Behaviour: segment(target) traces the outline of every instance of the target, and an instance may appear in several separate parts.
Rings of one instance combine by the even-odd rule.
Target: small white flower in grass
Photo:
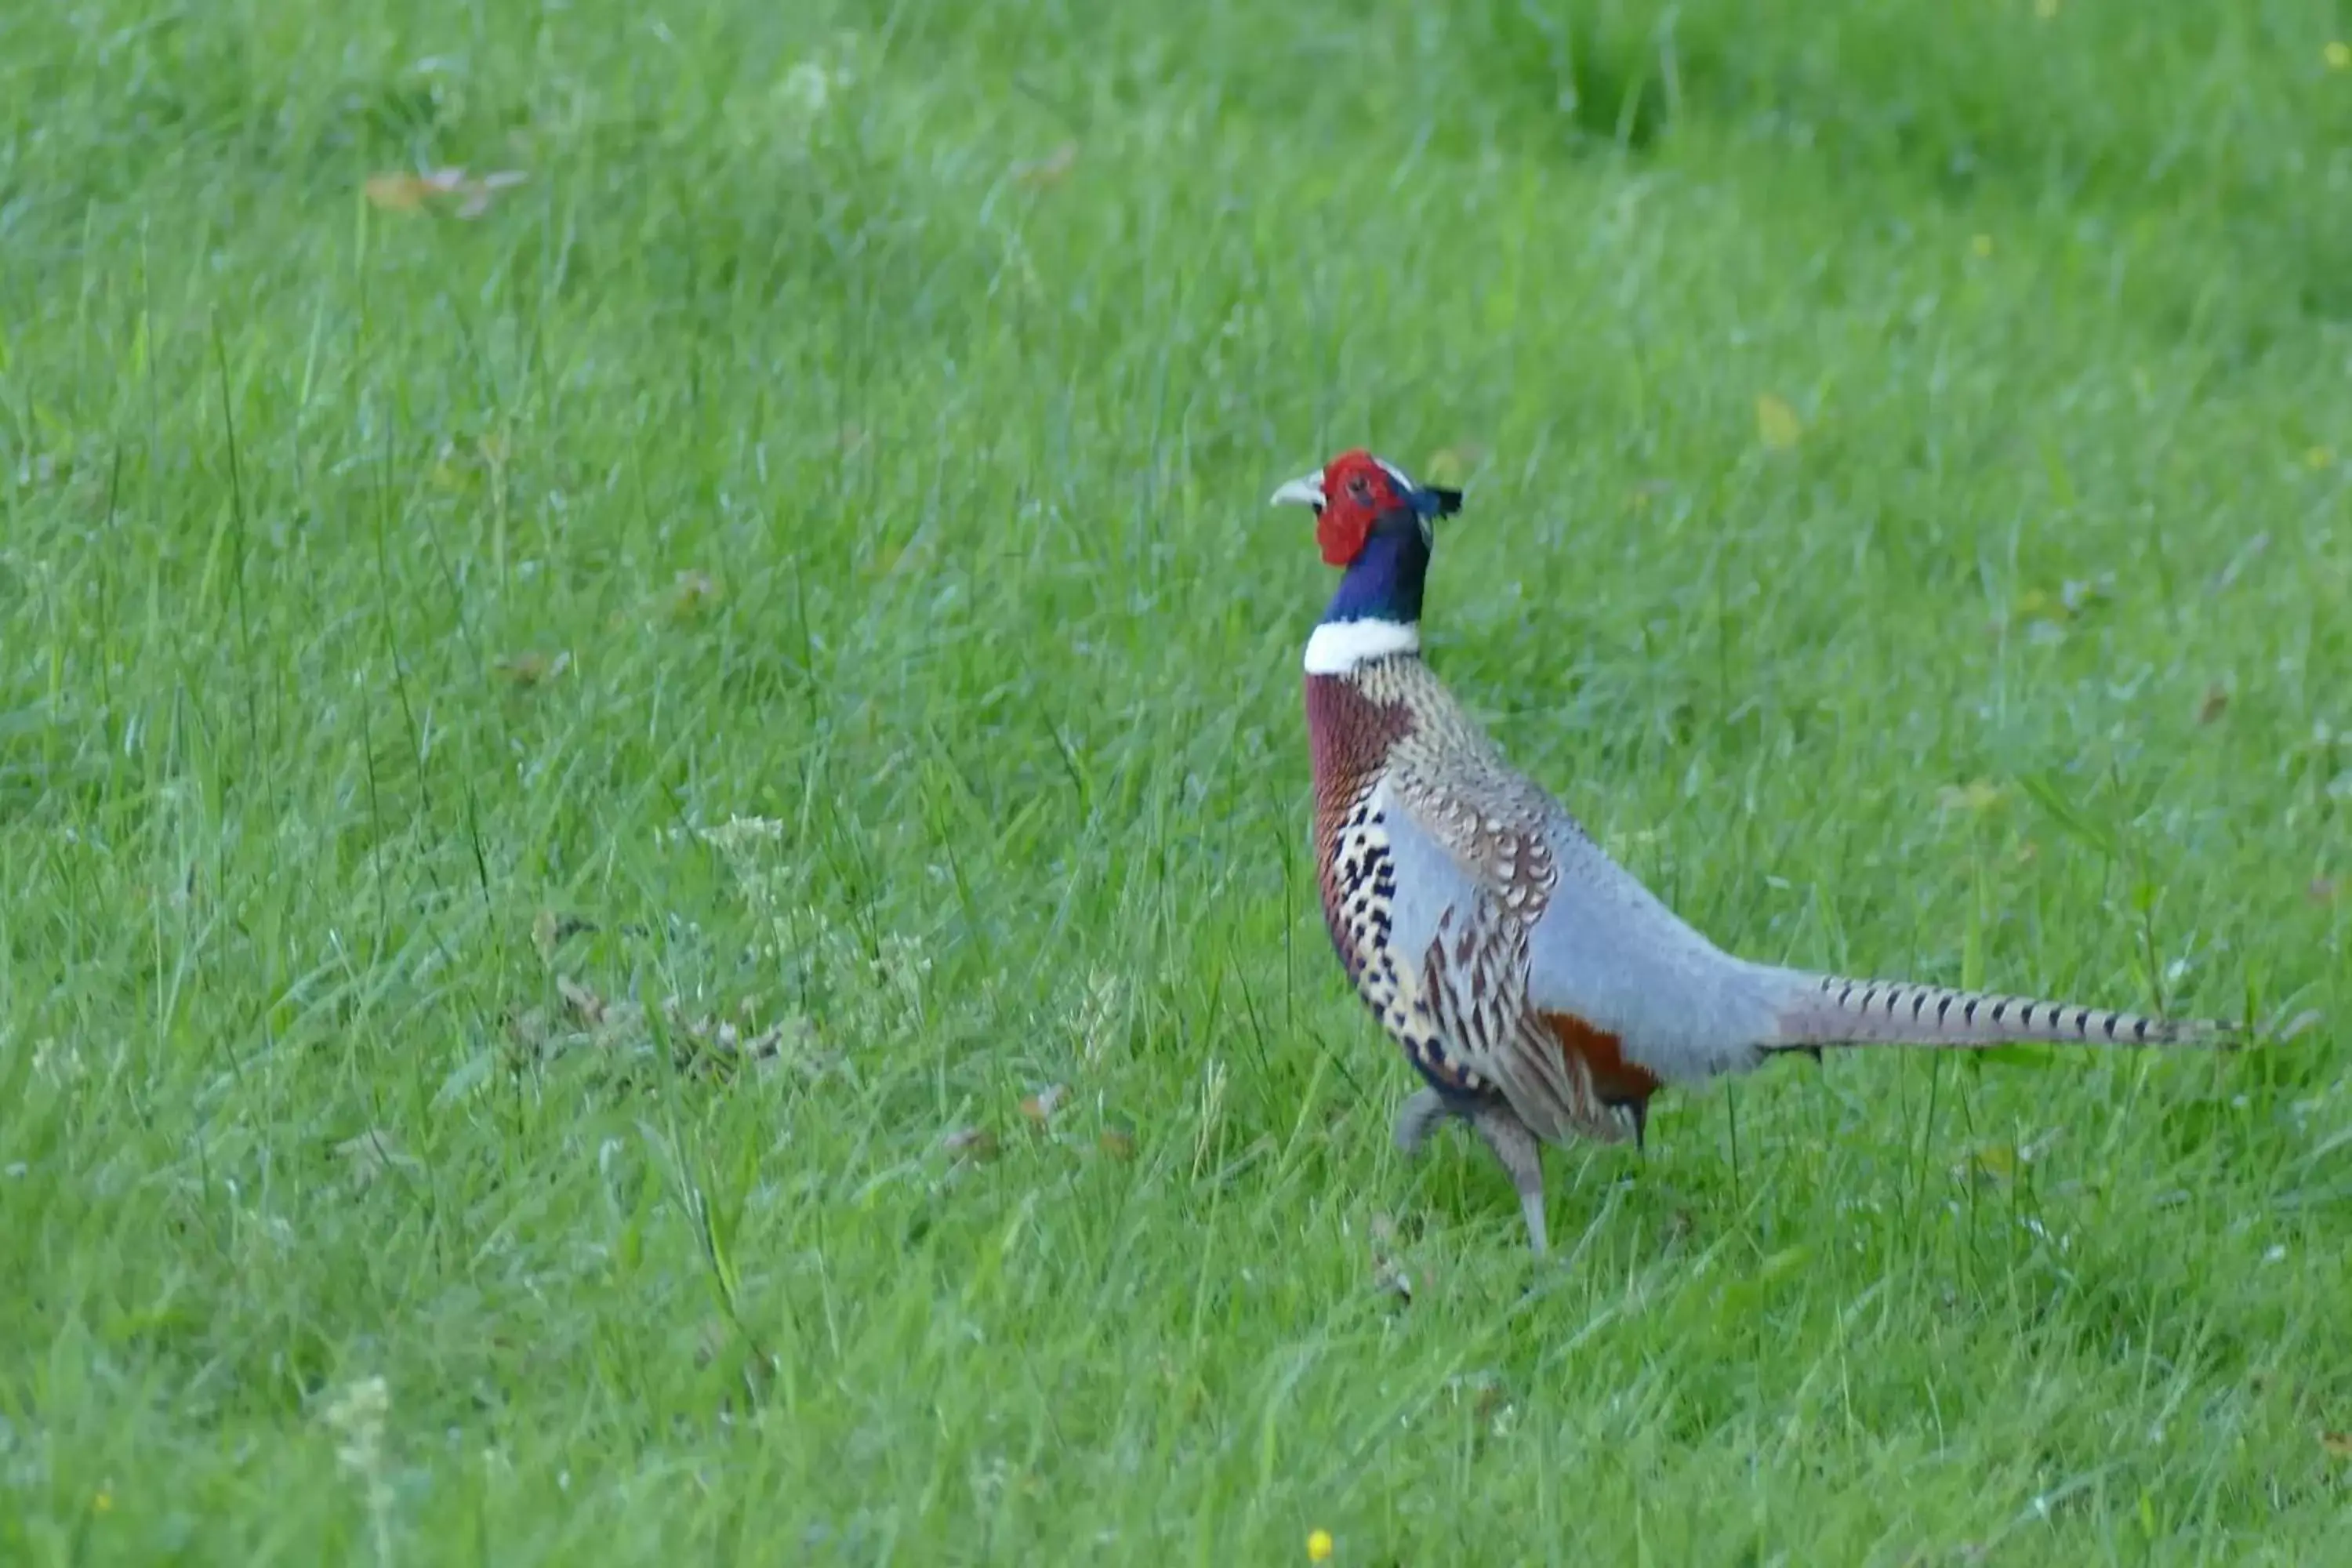
[[[62,1084],[79,1079],[84,1073],[84,1064],[77,1047],[68,1043],[62,1043],[54,1038],[45,1038],[35,1045],[32,1056],[32,1066],[35,1073],[55,1083]]]
[[[837,37],[832,49],[797,61],[777,83],[772,92],[776,111],[805,135],[813,132],[845,96],[858,76],[855,58],[857,40],[854,35],[845,33]]]
[[[383,1376],[373,1375],[345,1386],[326,1406],[322,1417],[338,1436],[337,1458],[351,1472],[362,1476],[373,1474],[380,1465],[383,1425],[389,1410],[388,1386]]]
[[[785,78],[779,94],[784,103],[803,116],[812,119],[823,112],[833,93],[835,78],[825,66],[814,60],[804,60],[794,66]]]
[[[346,1385],[326,1405],[321,1418],[337,1437],[336,1458],[345,1471],[361,1481],[372,1522],[378,1562],[388,1563],[391,1558],[390,1524],[391,1490],[383,1433],[390,1407],[388,1386],[382,1375],[373,1375]]]
[[[724,855],[733,856],[754,843],[772,843],[782,838],[786,826],[781,819],[763,816],[748,816],[731,814],[727,822],[718,826],[701,830],[701,837]]]

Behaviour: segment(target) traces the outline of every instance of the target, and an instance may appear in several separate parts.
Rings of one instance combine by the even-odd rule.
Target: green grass
[[[1320,1526],[1341,1563],[2315,1563],[2347,1550],[2352,1467],[2322,1436],[2352,1428],[2352,73],[2326,62],[2352,16],[2326,3],[1876,2],[1083,4],[300,7],[92,3],[0,15],[0,1556],[13,1563],[1297,1562]],[[1313,904],[1297,655],[1330,580],[1272,485],[1358,442],[1472,487],[1432,580],[1433,659],[1510,750],[1694,921],[1754,956],[2178,1010],[2325,1019],[2272,1051],[2220,1059],[2057,1052],[2020,1065],[1863,1052],[1659,1103],[1648,1148],[1552,1154],[1553,1262],[1533,1267],[1500,1173],[1454,1135],[1405,1166],[1386,1131],[1409,1075],[1345,989]],[[528,174],[476,217],[372,206],[369,175],[447,164]],[[694,1017],[720,1012],[781,1044],[769,1068],[705,1072]],[[1413,1300],[1381,1288],[1370,1237],[1389,1233]],[[1792,448],[1760,439],[1764,396],[1802,423]]]

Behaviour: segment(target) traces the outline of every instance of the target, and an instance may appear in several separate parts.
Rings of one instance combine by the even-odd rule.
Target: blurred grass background
[[[2342,1082],[2352,773],[2352,17],[2318,3],[1125,4],[199,6],[90,3],[0,15],[0,1544],[21,1562],[1286,1561],[1324,1528],[1339,1562],[2313,1562],[2342,1549],[2352,1475],[2352,1101]],[[1552,1155],[1555,1266],[1529,1268],[1507,1186],[1466,1143],[1401,1166],[1386,1132],[1408,1074],[1345,990],[1314,910],[1297,653],[1330,583],[1271,485],[1357,443],[1472,489],[1432,579],[1431,658],[1515,755],[1691,920],[1757,957],[2317,1025],[2271,1053],[2219,1061],[2051,1053],[2042,1069],[1862,1054],[1659,1104],[1648,1149]]]

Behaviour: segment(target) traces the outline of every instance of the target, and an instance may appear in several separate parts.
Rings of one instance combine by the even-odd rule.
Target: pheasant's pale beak
[[[1288,481],[1278,488],[1270,498],[1270,505],[1295,504],[1307,505],[1319,513],[1326,502],[1321,474],[1317,472]]]

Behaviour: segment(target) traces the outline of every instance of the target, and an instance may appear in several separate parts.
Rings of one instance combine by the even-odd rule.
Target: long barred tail
[[[1821,1047],[1865,1044],[1895,1044],[1968,1048],[2018,1043],[2082,1043],[2131,1046],[2231,1047],[2242,1043],[2240,1026],[2213,1020],[2159,1020],[2123,1011],[1904,982],[1798,973],[1777,1015],[1778,1034],[1768,1050],[1816,1050]]]

